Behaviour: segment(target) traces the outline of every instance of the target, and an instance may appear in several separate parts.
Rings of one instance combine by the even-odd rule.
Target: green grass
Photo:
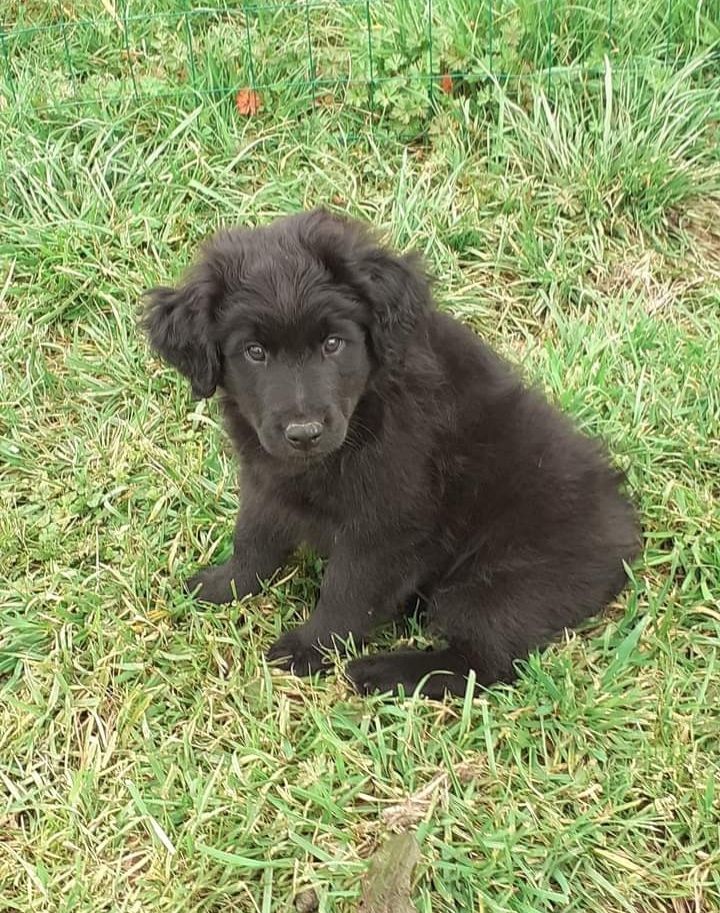
[[[56,33],[43,33],[17,66],[17,102],[7,92],[0,106],[0,836],[0,911],[269,913],[290,910],[295,893],[312,886],[325,913],[356,911],[368,857],[392,829],[417,826],[422,853],[413,897],[419,912],[707,913],[720,910],[720,381],[720,75],[713,57],[699,56],[679,71],[665,67],[664,3],[618,4],[619,40],[631,41],[645,66],[603,69],[594,80],[529,81],[521,91],[489,83],[480,94],[448,99],[425,124],[425,142],[403,146],[388,137],[408,126],[403,106],[388,109],[385,132],[346,142],[360,121],[324,107],[297,120],[297,106],[279,91],[276,109],[241,122],[228,102],[96,97],[82,107],[31,109],[33,92],[57,85],[65,66]],[[279,632],[306,616],[314,598],[321,569],[310,555],[278,577],[261,598],[213,610],[184,598],[178,582],[198,564],[218,559],[230,547],[236,476],[213,403],[192,403],[185,383],[151,356],[135,326],[141,289],[177,276],[199,240],[221,223],[255,224],[320,202],[373,221],[400,247],[419,247],[434,270],[440,304],[489,339],[591,433],[606,437],[640,504],[647,545],[628,592],[604,616],[528,663],[516,687],[497,687],[479,700],[386,702],[354,697],[340,677],[304,682],[268,669],[261,657]],[[603,45],[596,13],[558,1],[557,53]],[[335,4],[313,15],[320,47],[332,48],[356,6]],[[710,46],[710,6],[677,1],[677,26]],[[88,64],[103,88],[122,49],[101,29]],[[411,55],[412,9],[398,0],[375,9]],[[540,54],[508,26],[497,47],[516,71]],[[221,68],[223,43],[237,40],[220,13],[207,19],[207,61]],[[301,25],[289,27],[286,53],[267,60],[274,80],[288,77],[300,57]],[[60,4],[21,4],[24,25],[57,13]],[[426,641],[415,623],[383,635],[387,643]],[[165,60],[182,36],[158,26],[156,55]],[[443,39],[461,46],[468,2],[454,0],[457,28]],[[518,2],[506,15],[530,23],[540,7]],[[265,26],[296,14],[267,9]],[[62,5],[84,16],[91,3]]]
[[[156,0],[151,4],[122,0],[71,0],[61,2],[6,0],[5,36],[0,19],[0,100],[10,100],[21,109],[65,105],[96,111],[98,100],[122,105],[124,99],[165,96],[193,107],[201,97],[226,100],[229,108],[235,91],[246,86],[258,87],[263,97],[262,121],[271,126],[280,114],[305,119],[318,103],[353,131],[361,130],[368,120],[413,135],[425,129],[432,110],[452,108],[452,102],[437,86],[441,74],[453,74],[456,91],[470,98],[473,107],[484,109],[489,74],[513,85],[540,73],[550,83],[584,68],[601,69],[606,54],[641,70],[657,62],[684,61],[711,47],[720,48],[720,19],[713,0],[606,0],[582,3],[565,0],[280,0],[211,0],[203,5],[176,0]]]

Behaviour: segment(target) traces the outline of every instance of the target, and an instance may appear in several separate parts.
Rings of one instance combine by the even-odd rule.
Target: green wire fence
[[[339,0],[242,0],[191,5],[187,0],[74,0],[4,0],[7,9],[0,25],[0,105],[22,111],[114,103],[141,103],[158,98],[216,99],[236,105],[239,116],[299,115],[313,108],[330,115],[351,111],[371,122],[384,120],[410,127],[426,118],[430,107],[452,103],[453,98],[478,99],[489,82],[516,83],[541,79],[548,87],[558,80],[582,80],[601,70],[606,56],[617,66],[674,66],[703,51],[718,54],[720,35],[720,0]]]

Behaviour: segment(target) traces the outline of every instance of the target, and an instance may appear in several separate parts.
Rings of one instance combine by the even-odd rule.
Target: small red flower
[[[441,91],[448,95],[452,94],[453,90],[453,79],[450,73],[446,73],[441,76],[440,81],[440,87]]]
[[[249,117],[255,115],[261,110],[262,104],[262,99],[259,93],[252,89],[248,88],[244,88],[238,91],[235,101],[237,111],[242,116]]]

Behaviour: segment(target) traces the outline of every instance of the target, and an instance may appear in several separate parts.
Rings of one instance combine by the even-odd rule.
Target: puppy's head
[[[401,367],[407,346],[430,303],[427,279],[415,258],[397,256],[378,245],[359,223],[342,220],[320,210],[281,220],[265,228],[221,232],[205,244],[198,262],[178,288],[159,287],[149,292],[150,304],[144,320],[151,344],[162,357],[188,377],[196,397],[210,397],[218,386],[233,400],[267,452],[280,459],[306,459],[322,457],[343,445],[353,412],[367,387]]]

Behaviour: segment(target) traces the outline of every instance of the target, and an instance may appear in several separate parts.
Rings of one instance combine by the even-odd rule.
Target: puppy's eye
[[[262,345],[255,343],[251,343],[245,346],[245,354],[248,359],[254,362],[264,362],[266,359],[266,352]]]
[[[338,352],[344,347],[345,343],[340,337],[334,336],[329,336],[323,344],[323,350],[324,354],[329,355],[335,354]]]

